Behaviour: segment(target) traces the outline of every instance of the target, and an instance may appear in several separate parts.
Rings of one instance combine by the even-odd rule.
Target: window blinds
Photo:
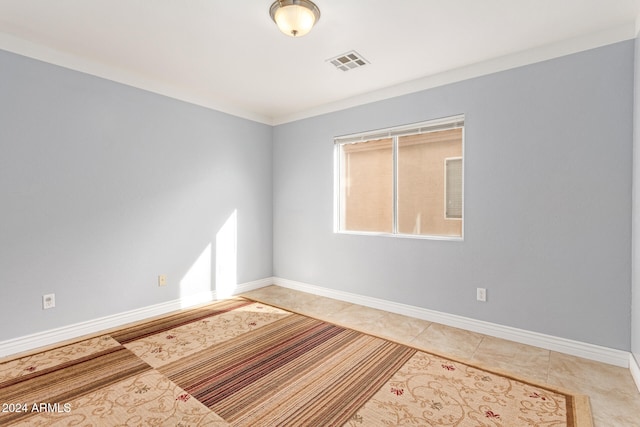
[[[445,191],[446,195],[445,205],[446,213],[446,218],[455,219],[462,218],[462,158],[457,158],[455,159],[446,159],[445,171],[446,175]]]
[[[365,132],[335,137],[334,144],[348,144],[403,136],[460,128],[464,126],[464,114],[458,116],[448,117],[445,119],[437,119],[424,122],[411,124],[403,126]]]

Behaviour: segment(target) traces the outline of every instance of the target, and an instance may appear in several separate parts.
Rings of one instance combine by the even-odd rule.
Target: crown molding
[[[44,45],[31,42],[0,31],[0,49],[69,69],[81,72],[224,113],[265,124],[274,126],[371,103],[473,78],[527,65],[631,39],[635,38],[640,30],[640,14],[635,21],[610,29],[577,37],[461,67],[349,98],[291,114],[274,117],[268,117],[179,87],[109,65],[68,53],[56,50]]]
[[[238,117],[265,124],[272,125],[271,118],[207,97],[184,88],[176,87],[165,82],[160,81],[113,66],[54,49],[44,45],[31,42],[0,31],[0,49],[36,60],[98,77],[199,106]]]
[[[636,23],[630,23],[606,30],[561,41],[556,43],[545,45],[457,68],[367,93],[296,113],[273,118],[273,124],[278,125],[287,123],[383,100],[487,75],[544,61],[624,41],[635,38],[636,30],[640,23],[637,19]]]

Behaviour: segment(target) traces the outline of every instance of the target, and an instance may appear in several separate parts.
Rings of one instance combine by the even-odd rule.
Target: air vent
[[[359,54],[355,51],[351,51],[338,56],[327,60],[339,70],[343,71],[347,71],[367,65],[370,63]]]

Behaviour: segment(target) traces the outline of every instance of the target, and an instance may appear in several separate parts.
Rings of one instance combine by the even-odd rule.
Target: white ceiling
[[[481,74],[537,61],[635,37],[635,19],[640,12],[639,0],[316,0],[322,15],[316,27],[306,36],[294,39],[279,32],[269,17],[269,0],[0,0],[0,48],[265,123],[275,124]],[[370,65],[346,72],[337,70],[325,60],[354,49],[369,61]]]

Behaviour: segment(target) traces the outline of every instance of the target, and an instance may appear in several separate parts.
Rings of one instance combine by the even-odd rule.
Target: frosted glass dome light
[[[292,37],[297,37],[302,36],[308,33],[320,18],[320,10],[313,2],[306,0],[278,0],[273,3],[270,8],[270,15],[278,27],[283,33]]]

